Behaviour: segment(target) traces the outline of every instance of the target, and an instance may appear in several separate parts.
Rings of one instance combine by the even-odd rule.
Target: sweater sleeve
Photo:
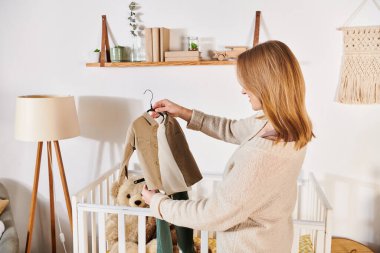
[[[253,133],[255,126],[257,122],[256,115],[243,119],[237,120],[233,120],[220,117],[216,116],[208,115],[202,112],[197,110],[193,110],[192,116],[187,126],[187,128],[200,131],[214,138],[230,143],[236,144],[240,144],[249,135]]]
[[[225,231],[241,223],[256,214],[272,200],[279,196],[281,192],[281,182],[286,181],[284,173],[279,169],[281,163],[276,159],[272,159],[266,156],[265,152],[257,151],[246,161],[234,166],[231,171],[213,192],[210,197],[197,200],[173,200],[162,194],[155,194],[152,199],[150,206],[154,216],[159,219],[163,219],[173,224],[200,230],[217,231]],[[272,161],[277,160],[277,162]]]

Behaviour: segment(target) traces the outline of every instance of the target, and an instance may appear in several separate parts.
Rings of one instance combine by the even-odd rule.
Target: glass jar
[[[130,59],[128,59],[132,62],[138,62],[145,61],[145,47],[144,40],[139,36],[132,36],[132,42],[131,46]]]
[[[188,41],[188,51],[199,51],[199,42],[198,37],[187,37]]]

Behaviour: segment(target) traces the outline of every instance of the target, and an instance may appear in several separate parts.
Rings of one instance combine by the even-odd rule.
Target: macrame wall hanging
[[[357,10],[352,14],[343,27],[339,29],[343,32],[344,51],[341,68],[340,79],[337,95],[337,101],[342,103],[351,104],[369,104],[380,103],[380,26],[347,27],[346,25],[361,9],[368,0],[364,0]],[[377,2],[373,0],[377,8],[380,8]]]

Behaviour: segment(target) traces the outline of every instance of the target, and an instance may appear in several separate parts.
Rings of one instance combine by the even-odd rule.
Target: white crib
[[[151,211],[147,208],[133,208],[113,205],[110,194],[110,189],[112,184],[118,177],[119,173],[119,169],[111,169],[98,179],[87,186],[72,197],[73,217],[73,252],[76,253],[106,253],[108,249],[105,236],[105,223],[107,215],[113,213],[118,214],[118,230],[119,238],[124,238],[125,231],[124,220],[124,215],[134,215],[138,216],[138,247],[139,253],[145,253],[146,238],[145,237],[145,226],[146,216],[151,216]],[[292,253],[331,253],[331,215],[332,209],[318,183],[311,172],[307,179],[300,179],[298,183],[298,194],[297,203],[293,214],[294,222],[294,235]],[[209,174],[205,174],[202,181],[193,186],[189,196],[193,199],[209,194],[216,185],[221,179],[221,175]],[[208,238],[216,238],[217,249],[218,247],[218,239],[216,233],[209,231],[195,231],[195,236],[200,237],[200,253],[208,253],[209,246],[208,243]],[[126,253],[125,248],[124,241],[120,239],[119,246],[119,253]],[[128,173],[139,173],[132,171]]]

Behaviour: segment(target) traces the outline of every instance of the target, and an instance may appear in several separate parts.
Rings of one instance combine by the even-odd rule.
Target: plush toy
[[[127,179],[121,181],[117,181],[113,184],[111,193],[116,205],[135,207],[147,207],[147,205],[142,198],[141,193],[144,183],[139,183],[135,184],[134,181],[142,178],[131,174]],[[125,232],[126,252],[137,253],[138,251],[138,216],[132,215],[125,215]],[[106,225],[106,238],[108,242],[110,253],[118,253],[118,219],[117,214],[111,214],[107,216]],[[153,239],[156,231],[156,225],[155,218],[151,217],[147,217],[146,224],[146,232],[147,252],[155,252],[156,248],[156,243]]]
[[[216,253],[216,239],[212,238],[208,238],[208,253]],[[194,244],[196,249],[195,251],[196,253],[200,253],[201,251],[201,239],[198,237],[194,237]]]

